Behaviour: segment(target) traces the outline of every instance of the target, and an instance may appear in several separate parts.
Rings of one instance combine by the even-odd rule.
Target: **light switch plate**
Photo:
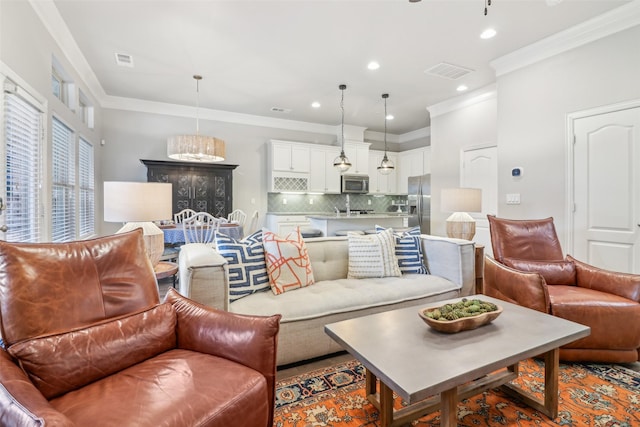
[[[515,205],[520,204],[520,194],[518,193],[508,193],[510,194],[506,194],[506,204],[508,204]]]

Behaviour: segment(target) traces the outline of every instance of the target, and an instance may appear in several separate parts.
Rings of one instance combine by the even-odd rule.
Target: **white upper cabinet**
[[[408,178],[412,176],[418,176],[430,173],[431,171],[431,146],[405,151],[398,154],[397,177],[397,182],[396,189],[399,194],[406,194],[408,191]]]
[[[369,194],[395,194],[397,191],[396,186],[398,167],[399,169],[397,153],[387,152],[387,157],[394,164],[395,168],[390,174],[384,175],[378,172],[377,168],[381,163],[384,156],[384,151],[369,150]]]
[[[344,173],[346,174],[369,174],[369,143],[349,141],[345,140],[344,148],[345,154],[352,164],[351,168]]]
[[[308,173],[310,166],[310,153],[308,144],[284,141],[279,141],[271,140],[271,170],[275,171],[294,172]]]
[[[341,150],[339,147],[331,146],[311,145],[310,150],[310,168],[309,191],[313,192],[328,193],[340,193],[340,173],[338,169],[333,166],[334,159],[339,156]]]
[[[271,140],[269,144],[268,153],[268,168],[269,192],[308,192],[309,184],[310,152],[308,144],[294,142]]]

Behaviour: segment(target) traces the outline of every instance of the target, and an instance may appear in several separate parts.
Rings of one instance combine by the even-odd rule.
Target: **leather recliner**
[[[0,321],[4,348],[0,349],[0,426],[232,426],[271,427],[273,422],[277,338],[280,316],[263,317],[243,316],[208,308],[183,297],[171,288],[164,303],[160,303],[157,284],[152,266],[145,253],[140,229],[131,232],[91,240],[66,243],[33,244],[0,242]]]
[[[488,214],[494,259],[486,256],[484,274],[484,294],[586,325],[592,329],[590,335],[560,348],[560,358],[565,361],[586,361],[612,363],[630,363],[640,360],[640,275],[620,273],[604,270],[579,261],[569,255],[564,256],[553,222],[553,218],[537,220],[518,220],[502,219]]]

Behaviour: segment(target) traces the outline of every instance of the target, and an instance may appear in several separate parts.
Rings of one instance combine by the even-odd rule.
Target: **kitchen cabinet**
[[[296,229],[297,227],[306,228],[310,226],[310,222],[306,215],[285,215],[267,214],[266,219],[266,228],[280,236],[285,236]]]
[[[307,192],[309,187],[310,153],[309,144],[286,141],[270,140],[268,147],[268,166],[269,192]]]
[[[233,210],[232,189],[233,178],[232,172],[238,165],[202,163],[148,160],[140,160],[147,168],[147,182],[172,183],[172,212],[176,213],[186,208],[192,209],[198,212],[207,212],[217,217],[226,217]]]
[[[308,173],[310,164],[310,155],[309,144],[300,143],[285,141],[281,141],[271,140],[271,170],[276,171]]]
[[[363,174],[365,175],[369,173],[369,143],[350,141],[345,140],[344,148],[345,154],[352,164],[351,168],[344,173],[346,174]]]
[[[329,193],[340,193],[340,173],[338,169],[333,166],[334,159],[340,155],[340,147],[330,146],[312,145],[310,148],[310,163],[309,184],[308,189],[310,192]]]
[[[431,171],[431,146],[405,151],[398,154],[397,179],[396,191],[400,194],[406,194],[408,191],[408,178],[412,176],[418,176],[430,173]]]
[[[381,163],[385,153],[384,151],[370,150],[369,153],[369,194],[396,194],[396,179],[399,166],[397,153],[387,152],[387,157],[394,164],[395,168],[390,174],[386,175],[380,174],[377,168]]]

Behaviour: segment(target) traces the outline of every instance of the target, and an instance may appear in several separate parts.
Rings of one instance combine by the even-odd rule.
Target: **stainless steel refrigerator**
[[[427,175],[408,177],[408,199],[409,227],[420,226],[421,234],[430,234],[430,207],[431,193],[430,174],[425,174]]]

